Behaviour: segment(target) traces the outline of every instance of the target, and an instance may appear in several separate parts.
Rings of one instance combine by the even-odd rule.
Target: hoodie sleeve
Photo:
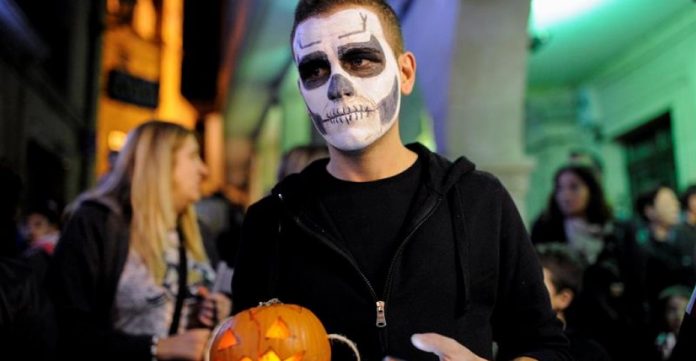
[[[548,293],[543,282],[543,274],[538,258],[530,241],[520,216],[510,196],[500,184],[496,199],[501,203],[500,214],[500,273],[498,299],[493,316],[494,337],[499,345],[498,359],[509,360],[523,356],[531,357],[540,360],[571,360],[567,340],[563,333],[561,323],[556,317],[551,308]]]

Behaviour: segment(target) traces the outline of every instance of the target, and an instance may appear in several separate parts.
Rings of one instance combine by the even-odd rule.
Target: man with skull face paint
[[[384,143],[396,143],[393,138],[398,139],[397,113],[400,101],[400,89],[409,94],[413,85],[414,59],[410,53],[404,54],[397,60],[383,33],[377,16],[366,11],[350,9],[337,12],[328,18],[312,18],[297,27],[293,48],[301,79],[299,85],[316,128],[338,154],[351,153],[347,158],[357,158],[354,153],[365,153],[365,149],[384,136]],[[401,146],[395,147],[404,153],[399,155],[412,163],[410,156],[416,156]],[[404,83],[401,82],[400,63],[405,66]],[[331,29],[324,33],[321,29]]]
[[[386,356],[412,361],[437,359],[458,360],[492,359],[492,341],[499,343],[498,359],[541,360],[568,360],[567,341],[550,306],[539,263],[511,198],[495,177],[479,171],[463,157],[453,163],[417,144],[404,146],[399,137],[398,118],[401,94],[410,94],[415,80],[415,59],[412,53],[403,51],[399,23],[392,9],[382,0],[300,0],[296,10],[292,39],[293,56],[300,74],[299,86],[312,121],[329,146],[330,158],[313,162],[302,172],[283,179],[270,195],[248,209],[233,281],[233,293],[235,313],[275,297],[286,303],[301,304],[316,313],[330,333],[344,334],[357,343],[363,360],[379,360]],[[354,359],[335,346],[332,360]]]

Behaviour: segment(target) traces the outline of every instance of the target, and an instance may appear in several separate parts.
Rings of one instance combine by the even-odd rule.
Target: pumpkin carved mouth
[[[309,310],[298,305],[284,304],[276,300],[272,300],[251,309],[243,311],[230,318],[223,320],[215,329],[209,341],[205,357],[205,361],[331,361],[331,348],[328,340],[336,339],[349,344],[359,361],[360,359],[357,349],[351,341],[337,335],[328,335],[319,319]]]

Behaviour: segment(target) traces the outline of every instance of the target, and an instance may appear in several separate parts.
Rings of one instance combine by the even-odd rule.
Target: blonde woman
[[[209,293],[214,275],[204,249],[192,204],[200,198],[199,184],[208,172],[199,155],[199,147],[193,134],[179,125],[153,120],[141,125],[131,132],[112,172],[95,188],[80,196],[71,207],[71,213],[56,251],[51,283],[60,330],[59,350],[67,359],[176,360],[202,360],[204,347],[213,323],[229,314],[231,303],[224,295]]]

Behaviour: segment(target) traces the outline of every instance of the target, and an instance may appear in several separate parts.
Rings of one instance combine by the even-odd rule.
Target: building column
[[[573,88],[559,87],[554,87],[541,90],[528,89],[526,99],[526,149],[529,155],[535,159],[540,166],[531,173],[529,178],[534,187],[529,190],[526,197],[526,211],[531,220],[539,216],[546,208],[548,204],[549,197],[553,191],[554,175],[559,168],[568,164],[570,152],[576,150],[587,151],[593,147],[591,135],[587,130],[580,127],[577,119],[580,111],[577,91]]]
[[[451,74],[450,95],[443,152],[452,159],[464,155],[477,164],[477,168],[493,173],[499,178],[511,194],[520,212],[524,215],[526,194],[533,163],[524,153],[524,91],[526,86],[527,26],[530,4],[529,0],[464,0],[461,4]]]

